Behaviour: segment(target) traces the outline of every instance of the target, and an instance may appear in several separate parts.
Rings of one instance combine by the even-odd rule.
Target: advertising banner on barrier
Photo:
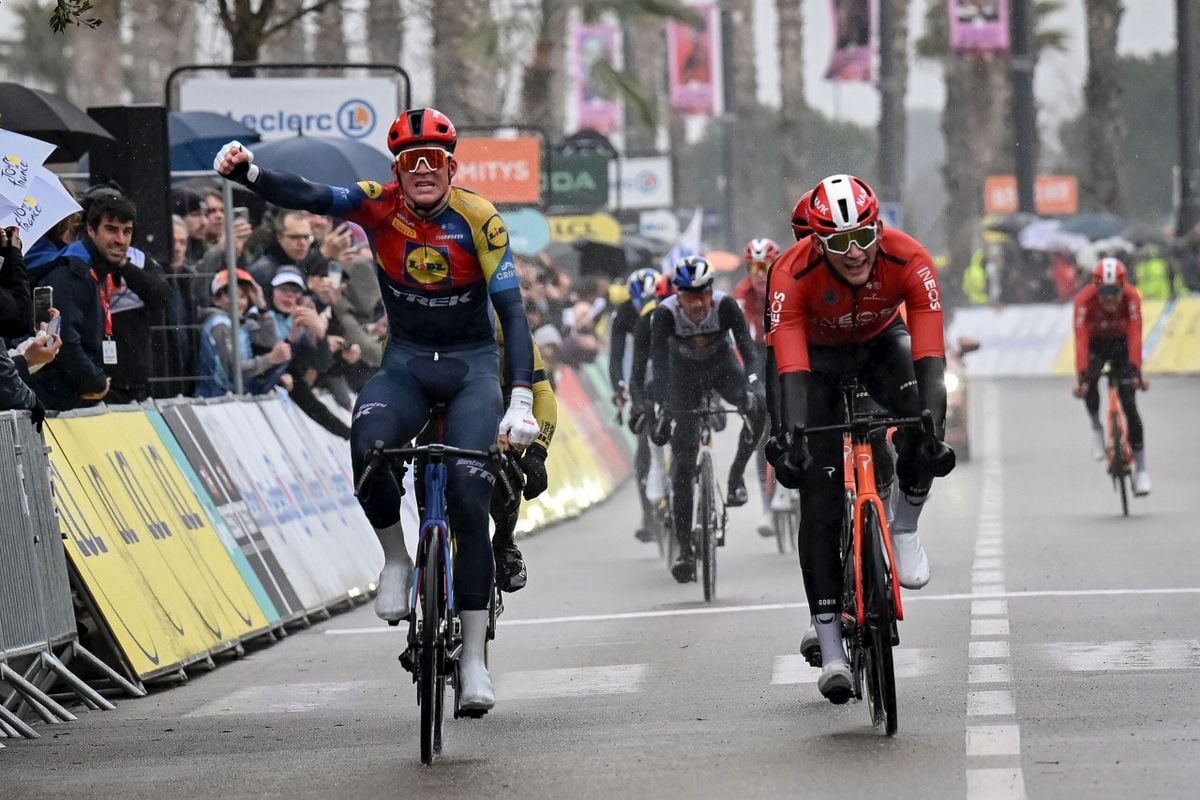
[[[181,492],[176,502],[183,506],[193,501],[200,506],[218,534],[238,572],[268,621],[272,626],[281,620],[280,614],[224,518],[217,509],[203,483],[198,476],[159,411],[151,409],[144,412],[157,433],[164,448],[187,483],[190,494],[186,491]]]
[[[573,370],[561,368],[556,375],[555,391],[560,406],[569,408],[573,419],[587,442],[595,463],[606,478],[606,491],[618,485],[628,468],[628,462],[604,424],[597,415],[596,407]]]
[[[320,546],[314,546],[311,533],[305,530],[302,523],[303,513],[279,485],[272,451],[278,447],[264,418],[259,413],[256,420],[247,418],[237,401],[192,406],[197,418],[222,457],[227,469],[248,504],[250,509],[307,610],[316,611],[346,599],[346,590],[340,584],[336,570]]]
[[[246,587],[207,518],[195,506],[176,507],[164,495],[164,482],[177,492],[187,485],[164,451],[155,431],[140,411],[116,411],[104,415],[58,418],[49,423],[56,447],[51,459],[63,485],[59,497],[60,514],[74,547],[68,546],[68,554],[135,672],[141,677],[202,658],[268,626],[265,616]]]
[[[239,490],[189,404],[172,403],[161,406],[160,413],[195,472],[204,489],[215,505],[281,620],[288,621],[303,616],[304,606]]]

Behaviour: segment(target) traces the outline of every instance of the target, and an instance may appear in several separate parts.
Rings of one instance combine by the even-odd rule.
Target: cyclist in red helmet
[[[742,311],[753,339],[755,348],[764,363],[766,355],[765,332],[767,275],[771,266],[779,257],[780,251],[778,246],[773,240],[766,238],[754,238],[746,246],[742,254],[747,273],[734,288],[733,295]],[[760,447],[755,454],[763,513],[756,528],[761,536],[770,537],[775,535],[770,503],[774,488],[773,483],[768,483],[767,464],[764,451]]]
[[[1093,457],[1101,461],[1105,456],[1104,433],[1099,414],[1100,403],[1098,385],[1101,372],[1107,363],[1119,380],[1118,395],[1127,420],[1130,444],[1135,456],[1134,493],[1145,496],[1151,489],[1144,446],[1144,426],[1136,404],[1136,389],[1149,389],[1149,382],[1142,376],[1142,319],[1140,294],[1127,280],[1127,268],[1117,258],[1103,258],[1095,265],[1091,283],[1079,291],[1074,300],[1074,329],[1077,381],[1073,391],[1074,396],[1084,399],[1093,434]]]
[[[533,347],[505,225],[492,204],[475,193],[450,185],[457,168],[453,155],[458,138],[452,121],[434,108],[420,108],[403,111],[388,129],[387,144],[394,157],[392,183],[362,181],[346,188],[314,184],[294,174],[257,167],[250,149],[231,141],[215,156],[214,169],[245,185],[276,205],[340,217],[364,227],[377,260],[377,274],[390,328],[382,366],[358,396],[351,429],[352,462],[356,482],[376,441],[393,448],[406,444],[426,425],[431,402],[446,402],[446,445],[484,451],[499,438],[521,448],[531,445],[540,431],[532,410]],[[495,476],[489,462],[450,458],[448,512],[456,532],[454,586],[462,613],[461,702],[464,708],[488,710],[496,702],[484,654],[495,565],[489,539],[488,515]],[[401,490],[387,470],[380,470],[365,487],[359,502],[378,535],[386,557],[375,606],[379,617],[395,622],[409,615],[413,566],[400,524]],[[499,351],[491,317],[493,308],[504,332],[505,386],[511,387],[511,398],[505,411],[499,375]]]
[[[797,242],[801,241],[812,234],[812,229],[808,222],[807,211],[807,207],[811,200],[812,191],[811,190],[803,195],[797,203],[792,213],[791,224],[793,233]]]
[[[835,704],[848,701],[853,686],[842,644],[840,614],[842,572],[839,563],[839,535],[842,512],[842,441],[837,434],[812,434],[797,461],[788,451],[793,428],[841,423],[843,417],[841,384],[854,377],[884,409],[901,416],[918,416],[923,408],[931,410],[938,439],[943,436],[946,402],[942,304],[932,258],[914,238],[881,225],[877,198],[867,183],[851,175],[833,175],[811,190],[805,216],[814,233],[782,254],[769,276],[769,345],[773,349],[779,381],[779,419],[772,419],[775,438],[770,454],[779,482],[801,490],[802,509],[798,547],[813,624],[802,639],[801,650],[811,662],[823,665],[818,690]],[[934,452],[926,452],[918,436],[898,436],[895,472],[900,490],[891,524],[899,581],[908,588],[921,588],[930,579],[928,561],[917,535],[917,523],[934,477],[946,476],[954,465],[954,451],[940,442]],[[891,462],[882,448],[875,448],[880,487],[891,484]],[[901,305],[907,305],[907,325],[900,315]]]

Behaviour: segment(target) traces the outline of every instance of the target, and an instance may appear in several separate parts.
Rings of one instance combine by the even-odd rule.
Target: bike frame
[[[451,544],[445,508],[445,490],[447,482],[447,470],[440,454],[426,463],[424,471],[425,493],[425,511],[420,529],[415,561],[416,566],[409,606],[416,609],[424,576],[424,554],[430,545],[442,548],[442,560],[445,583],[444,595],[448,620],[455,612],[455,600],[453,586],[453,565]]]
[[[866,614],[862,581],[863,507],[869,503],[874,506],[878,517],[889,564],[896,564],[886,510],[877,492],[874,470],[872,450],[868,434],[864,431],[861,436],[850,432],[843,433],[843,465],[844,485],[849,506],[852,511],[852,548],[854,556],[854,574],[856,603],[855,616],[857,624],[861,626],[866,624]],[[891,575],[893,604],[897,621],[904,619],[898,577],[894,568]]]
[[[1110,475],[1119,476],[1128,472],[1133,461],[1132,449],[1129,440],[1127,419],[1120,401],[1118,389],[1119,380],[1108,374],[1108,434],[1106,438],[1106,452]],[[1121,446],[1120,462],[1117,461],[1117,454],[1113,444],[1118,435]]]

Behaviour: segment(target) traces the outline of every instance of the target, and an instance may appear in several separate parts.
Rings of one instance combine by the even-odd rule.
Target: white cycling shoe
[[[897,533],[892,534],[893,550],[896,559],[895,570],[901,584],[904,588],[916,590],[922,588],[929,582],[931,575],[929,562],[916,531]]]
[[[796,491],[777,484],[771,498],[770,507],[772,511],[788,511],[792,509],[796,493]]]
[[[484,658],[489,617],[489,613],[486,609],[460,612],[463,641],[463,647],[458,666],[458,677],[461,683],[460,687],[459,704],[461,709],[487,711],[495,706],[495,692]]]
[[[822,667],[822,654],[819,639],[815,625],[811,623],[803,635],[800,644],[800,652],[802,656],[809,665],[813,667]]]
[[[1104,431],[1093,427],[1092,432],[1093,439],[1092,444],[1092,456],[1094,460],[1099,461],[1105,460],[1107,454]]]
[[[646,497],[649,502],[656,505],[665,498],[665,469],[663,448],[651,444],[650,451],[650,462],[646,479]]]
[[[824,666],[817,682],[818,689],[822,695],[832,703],[840,705],[848,702],[852,694],[852,676],[848,663],[840,661]]]
[[[775,536],[774,519],[773,511],[767,510],[762,513],[757,524],[756,529],[760,536],[767,538]]]
[[[1151,480],[1147,470],[1143,468],[1135,471],[1133,478],[1133,486],[1135,496],[1143,496],[1148,495],[1151,491]]]
[[[403,559],[394,559],[385,563],[380,575],[375,603],[375,612],[380,619],[394,623],[406,618],[411,612],[411,592],[413,577],[413,564],[406,555]]]

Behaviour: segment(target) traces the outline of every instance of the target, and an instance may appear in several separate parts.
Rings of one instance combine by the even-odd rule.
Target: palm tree
[[[803,59],[803,19],[800,0],[776,0],[781,98],[779,125],[782,157],[781,163],[784,192],[783,203],[789,209],[809,187],[814,177],[803,174],[803,154],[806,143],[805,119],[807,111],[804,88]]]
[[[114,55],[123,52],[121,37],[121,23],[123,12],[121,0],[95,0],[93,12],[106,23],[94,29],[83,26],[71,28],[73,78],[71,84],[71,99],[80,107],[117,104],[123,102],[122,93],[124,85],[120,59]]]
[[[164,82],[172,69],[181,64],[195,62],[196,24],[196,8],[194,4],[165,5],[157,0],[126,0],[126,12],[130,20],[130,28],[136,32],[127,46],[132,58],[131,66],[126,68],[124,81],[132,93],[132,100],[136,102],[162,102]]]
[[[496,79],[493,66],[483,45],[498,38],[498,29],[504,22],[495,20],[489,0],[432,0],[430,10],[433,33],[433,73],[435,105],[459,125],[466,126],[495,125],[499,120],[500,100],[495,89]]]
[[[1121,111],[1117,43],[1119,23],[1124,11],[1122,0],[1086,0],[1088,62],[1087,80],[1085,86],[1085,113],[1087,132],[1087,170],[1084,178],[1082,195],[1086,203],[1094,209],[1117,213],[1121,212],[1124,192],[1120,170],[1115,167],[1120,163],[1124,133],[1124,123]]]
[[[370,61],[377,63],[399,64],[403,45],[403,30],[405,15],[402,0],[368,0],[366,15],[366,24],[367,46]]]
[[[347,61],[347,53],[343,9],[342,4],[336,3],[325,7],[315,14],[315,31],[313,39],[312,57],[315,62],[335,63]]]

